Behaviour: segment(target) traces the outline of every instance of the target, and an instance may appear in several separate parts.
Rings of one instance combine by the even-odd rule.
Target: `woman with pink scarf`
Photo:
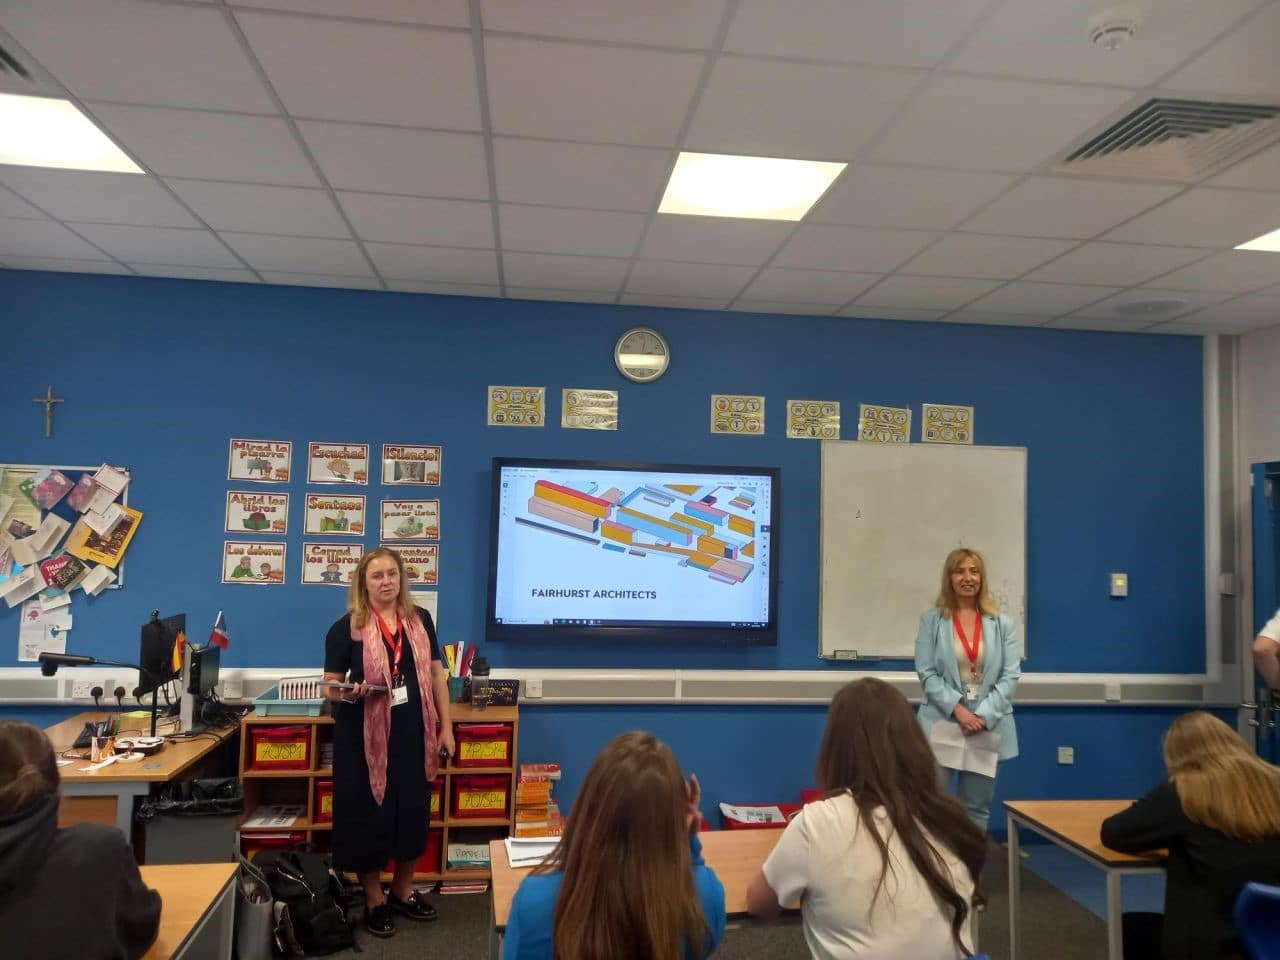
[[[326,638],[325,679],[351,685],[327,687],[327,695],[334,703],[333,862],[338,870],[356,872],[365,890],[367,927],[374,936],[389,937],[395,933],[395,913],[419,921],[436,920],[436,910],[412,888],[413,874],[427,843],[431,783],[437,773],[441,753],[453,755],[454,742],[449,713],[447,675],[441,662],[431,614],[413,605],[400,554],[383,546],[365,552],[350,583],[347,613],[331,627]],[[383,892],[379,874],[390,861],[395,864],[389,893]]]

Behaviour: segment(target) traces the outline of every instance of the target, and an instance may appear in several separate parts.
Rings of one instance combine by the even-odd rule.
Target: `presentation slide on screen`
[[[763,626],[768,622],[772,484],[770,477],[755,475],[504,466],[499,479],[498,543],[495,619],[506,624],[636,625],[665,624]]]

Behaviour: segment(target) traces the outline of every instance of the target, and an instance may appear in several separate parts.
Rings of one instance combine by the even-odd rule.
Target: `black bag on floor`
[[[277,951],[284,954],[320,956],[351,948],[355,945],[353,930],[340,900],[342,896],[341,885],[327,857],[318,853],[302,851],[259,851],[252,860],[266,879],[276,906],[275,936]]]

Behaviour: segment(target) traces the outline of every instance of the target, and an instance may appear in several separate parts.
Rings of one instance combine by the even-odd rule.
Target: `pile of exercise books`
[[[563,831],[563,819],[558,806],[551,795],[554,783],[560,779],[561,769],[559,763],[530,763],[520,764],[516,791],[513,835],[519,838],[542,837],[559,837]]]

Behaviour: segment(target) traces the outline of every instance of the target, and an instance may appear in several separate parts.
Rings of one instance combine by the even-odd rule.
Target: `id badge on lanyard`
[[[397,674],[393,679],[393,685],[391,691],[391,702],[393,707],[400,706],[408,703],[408,692],[405,684],[403,675]]]
[[[968,682],[963,683],[965,701],[973,704],[979,699],[980,683],[977,673],[977,659],[982,637],[982,621],[980,612],[976,620],[974,635],[971,644],[962,627],[958,613],[953,615],[953,626],[960,640],[968,660],[970,669]]]
[[[397,614],[397,632],[393,635],[381,616],[375,612],[382,634],[391,650],[392,659],[391,664],[392,683],[390,691],[392,708],[408,703],[408,690],[405,684],[405,679],[400,670],[403,646],[404,627]]]

